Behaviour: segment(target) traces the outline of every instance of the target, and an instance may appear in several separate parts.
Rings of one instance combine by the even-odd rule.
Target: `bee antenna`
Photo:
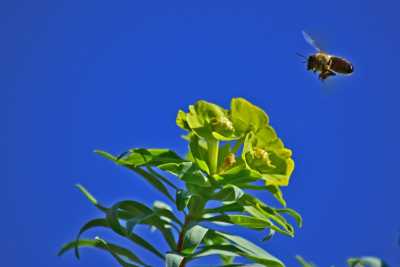
[[[306,56],[303,55],[297,52],[296,51],[296,55],[305,59],[306,59]]]

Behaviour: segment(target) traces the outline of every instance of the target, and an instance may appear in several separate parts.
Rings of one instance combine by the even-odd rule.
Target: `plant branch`
[[[178,241],[177,246],[177,252],[179,253],[183,250],[183,246],[185,234],[187,230],[188,225],[189,225],[191,220],[189,215],[186,215],[185,218],[184,223],[182,227],[181,232],[180,232]],[[182,262],[180,263],[179,267],[185,267],[186,263],[186,258],[183,258]]]

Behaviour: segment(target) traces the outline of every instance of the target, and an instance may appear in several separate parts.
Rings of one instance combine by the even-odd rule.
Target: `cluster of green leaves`
[[[347,261],[348,266],[351,267],[388,267],[388,265],[380,259],[376,257],[361,257],[359,258],[349,258]],[[305,260],[300,256],[296,256],[297,261],[299,262],[302,267],[316,267],[315,263],[308,262]]]
[[[221,266],[263,266],[284,267],[282,262],[260,247],[242,237],[218,229],[217,225],[233,225],[259,231],[266,231],[262,240],[267,241],[276,233],[294,237],[294,227],[287,221],[286,216],[292,216],[300,227],[303,221],[298,213],[287,207],[280,186],[287,186],[294,168],[291,150],[287,149],[270,124],[268,115],[260,108],[241,98],[232,99],[230,111],[203,100],[189,106],[189,112],[179,111],[176,120],[177,125],[188,132],[184,137],[189,143],[189,151],[185,158],[168,149],[132,149],[120,156],[115,156],[103,151],[95,151],[100,155],[132,171],[143,178],[169,200],[175,209],[160,201],[155,201],[152,207],[133,200],[120,201],[109,207],[102,205],[82,186],[78,185],[79,189],[103,215],[91,220],[82,226],[75,240],[64,245],[59,254],[73,249],[79,259],[79,247],[94,247],[107,251],[123,266],[149,266],[138,255],[123,247],[109,242],[99,237],[92,239],[81,239],[82,234],[94,228],[108,228],[120,236],[149,251],[165,263],[167,267],[182,267],[195,260],[211,255],[218,255],[221,259]],[[135,225],[149,225],[153,229],[160,232],[169,248],[168,252],[162,252],[135,232]],[[281,207],[274,207],[253,195],[254,190],[269,192],[279,201]],[[255,264],[240,264],[244,260]],[[179,183],[173,177],[184,182]],[[177,184],[184,184],[181,189]],[[181,212],[181,217],[174,210]]]

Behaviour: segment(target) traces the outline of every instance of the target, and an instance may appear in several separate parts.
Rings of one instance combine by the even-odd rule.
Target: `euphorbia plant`
[[[183,267],[198,259],[211,255],[218,255],[221,260],[220,266],[253,266],[284,267],[283,263],[260,247],[240,236],[216,229],[215,224],[234,225],[265,233],[261,241],[268,241],[276,232],[289,236],[294,236],[294,228],[283,215],[290,215],[300,227],[303,221],[298,213],[287,207],[281,190],[281,186],[287,186],[294,168],[292,153],[284,144],[270,124],[268,115],[261,109],[241,98],[232,99],[230,110],[226,110],[219,106],[205,101],[200,101],[190,106],[188,112],[179,111],[176,120],[177,125],[186,131],[184,138],[189,143],[187,156],[183,157],[168,149],[152,149],[134,148],[116,157],[104,151],[95,151],[100,155],[130,170],[135,174],[145,179],[172,203],[167,204],[156,200],[151,207],[134,200],[120,201],[109,207],[102,205],[81,185],[76,185],[93,205],[101,211],[102,216],[91,220],[82,226],[75,241],[65,244],[59,253],[61,255],[72,248],[79,259],[79,247],[95,247],[109,252],[122,267],[150,266],[133,252],[119,245],[111,243],[99,237],[92,239],[81,239],[81,235],[91,229],[99,227],[110,229],[118,235],[153,254],[168,267]],[[156,243],[152,244],[135,232],[135,225],[147,225],[160,232],[169,248],[167,252],[161,252]],[[348,259],[348,265],[352,267],[383,267],[387,265],[378,258],[370,257]],[[279,202],[282,207],[276,208],[266,203],[250,192],[255,191],[271,193]],[[305,267],[316,266],[297,255],[298,263]],[[177,180],[183,181],[183,188],[178,186]],[[244,261],[253,263],[240,263]]]
[[[188,143],[189,150],[185,158],[168,149],[153,149],[135,148],[118,156],[114,156],[104,151],[95,151],[100,155],[130,170],[136,175],[145,179],[171,202],[167,204],[156,200],[151,207],[134,200],[126,200],[118,202],[111,206],[101,205],[83,186],[77,185],[80,190],[101,213],[101,216],[88,222],[81,228],[75,241],[68,243],[61,249],[60,255],[72,248],[79,259],[79,247],[97,247],[110,253],[121,266],[149,266],[133,252],[119,245],[111,243],[99,237],[92,239],[81,239],[81,235],[91,229],[99,227],[110,229],[118,235],[149,251],[170,267],[180,267],[189,266],[192,261],[211,255],[218,255],[222,260],[221,266],[285,266],[282,262],[263,249],[244,238],[216,228],[215,224],[234,225],[262,232],[264,241],[269,240],[275,232],[289,236],[294,236],[294,227],[286,220],[285,215],[292,216],[300,227],[302,221],[300,215],[287,207],[281,190],[281,186],[287,186],[294,168],[291,150],[286,147],[270,124],[268,115],[261,109],[242,98],[232,99],[230,110],[205,101],[200,101],[190,106],[188,112],[179,111],[176,120],[177,125],[187,132],[184,138]],[[135,225],[148,225],[161,233],[169,248],[167,252],[161,252],[156,242],[152,244],[135,232]],[[271,193],[279,202],[281,207],[274,207],[253,195],[254,190]],[[246,265],[243,261],[257,263]],[[184,183],[176,183],[178,179]]]

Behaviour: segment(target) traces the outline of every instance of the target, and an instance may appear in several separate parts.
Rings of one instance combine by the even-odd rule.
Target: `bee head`
[[[308,57],[307,64],[307,70],[311,70],[315,69],[315,68],[317,64],[317,59],[315,55],[312,55]]]

